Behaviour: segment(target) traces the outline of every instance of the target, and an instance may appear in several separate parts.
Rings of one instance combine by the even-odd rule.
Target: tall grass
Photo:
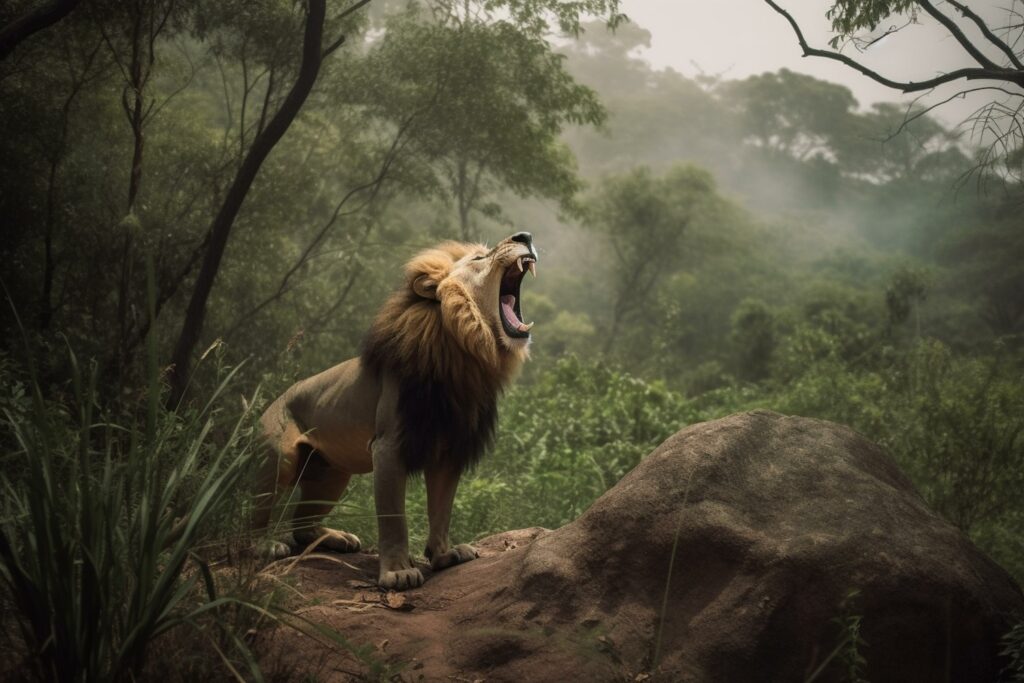
[[[248,488],[246,479],[255,463],[252,416],[247,406],[226,428],[214,428],[224,417],[217,408],[237,368],[227,374],[202,408],[178,412],[162,410],[155,346],[151,337],[147,345],[147,388],[137,405],[113,418],[99,417],[96,364],[83,368],[69,349],[73,395],[69,401],[46,400],[29,360],[26,391],[0,405],[0,443],[5,449],[0,477],[0,599],[5,604],[4,627],[14,625],[10,648],[23,659],[17,669],[22,677],[61,681],[134,679],[144,669],[153,641],[175,629],[217,622],[217,610],[238,600],[218,596],[212,571],[195,551],[214,523],[234,512]],[[259,669],[241,640],[228,632],[224,640],[234,645],[256,679]],[[215,638],[209,640],[229,668],[234,669]]]
[[[1000,652],[1007,662],[1002,672],[1002,680],[1009,681],[1013,683],[1024,683],[1024,620],[1016,623],[1010,631],[1006,633],[1002,639],[1002,648]]]
[[[155,376],[151,377],[142,420],[130,414],[119,423],[95,418],[96,366],[84,372],[71,354],[74,394],[71,411],[44,399],[37,381],[30,380],[31,403],[22,415],[5,408],[0,425],[13,438],[0,475],[4,493],[0,526],[0,582],[12,607],[8,617],[16,622],[26,671],[41,680],[124,680],[139,672],[145,664],[150,643],[172,629],[190,624],[229,600],[218,597],[211,570],[195,551],[210,523],[234,507],[254,458],[248,410],[243,412],[214,443],[214,406],[232,377],[226,377],[205,407],[184,416],[160,410]]]

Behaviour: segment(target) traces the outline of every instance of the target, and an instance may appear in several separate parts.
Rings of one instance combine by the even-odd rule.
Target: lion
[[[426,484],[429,531],[425,554],[435,571],[475,559],[479,553],[469,544],[450,545],[449,528],[454,497],[461,475],[480,458],[493,440],[497,416],[497,399],[528,357],[532,325],[522,321],[520,287],[526,271],[536,275],[537,256],[530,233],[519,232],[501,241],[492,250],[478,244],[446,242],[418,254],[405,265],[405,280],[380,309],[366,335],[361,355],[293,385],[270,405],[260,419],[268,455],[254,522],[256,530],[267,529],[274,501],[282,490],[296,484],[302,496],[293,513],[295,543],[303,547],[315,542],[336,552],[354,552],[361,548],[356,535],[320,525],[355,474],[372,473],[379,534],[379,586],[401,590],[420,586],[425,578],[409,557],[405,504],[407,475],[422,472]],[[289,554],[290,545],[273,540],[265,550],[274,557]]]

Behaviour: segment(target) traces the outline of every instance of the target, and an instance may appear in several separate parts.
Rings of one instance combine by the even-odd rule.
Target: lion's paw
[[[404,590],[419,587],[424,583],[424,578],[421,572],[418,568],[411,568],[392,571],[381,571],[378,580],[378,586],[385,589]]]
[[[468,544],[460,544],[451,548],[446,552],[431,558],[431,568],[434,570],[441,570],[459,564],[470,561],[479,557],[479,552],[472,546]]]
[[[350,553],[359,551],[361,547],[360,539],[355,535],[344,531],[319,527],[294,532],[295,540],[302,546],[307,546],[315,542],[322,537],[326,535],[317,547],[341,553]]]
[[[292,547],[287,543],[283,541],[275,539],[266,539],[256,544],[254,551],[255,556],[266,561],[273,561],[287,557],[292,554]]]

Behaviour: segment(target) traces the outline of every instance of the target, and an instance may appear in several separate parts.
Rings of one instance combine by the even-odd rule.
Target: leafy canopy
[[[837,0],[826,13],[826,17],[831,20],[833,30],[843,36],[847,36],[859,30],[874,30],[880,22],[893,15],[910,11],[914,4],[913,0]]]

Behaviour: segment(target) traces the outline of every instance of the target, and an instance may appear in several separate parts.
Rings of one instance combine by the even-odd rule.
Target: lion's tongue
[[[507,322],[514,327],[517,327],[520,321],[514,310],[515,299],[515,295],[503,295],[500,300],[503,313]]]
[[[515,295],[503,295],[500,299],[503,314],[507,322],[513,327],[521,331],[525,331],[529,329],[517,316],[514,309],[515,299]]]

